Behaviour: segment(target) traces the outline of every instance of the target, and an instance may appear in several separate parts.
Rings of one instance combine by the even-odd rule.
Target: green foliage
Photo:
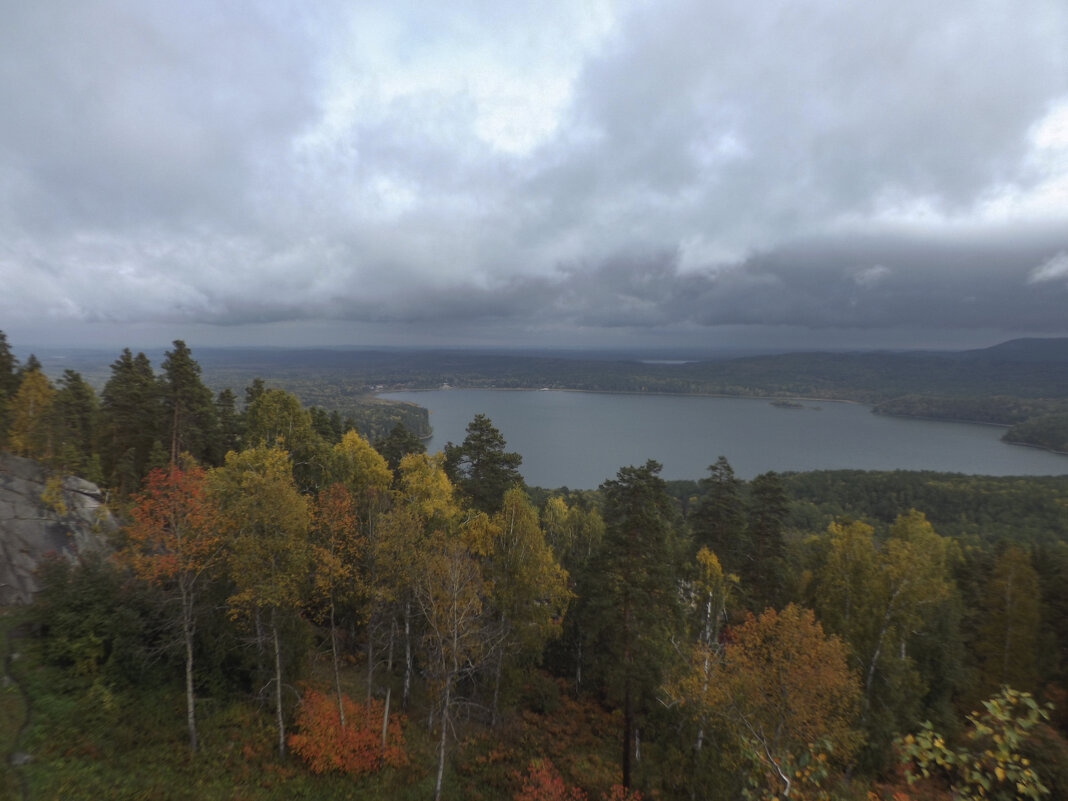
[[[38,568],[41,587],[30,614],[42,633],[45,661],[64,670],[64,681],[72,686],[99,684],[101,688],[116,685],[150,683],[158,678],[157,671],[164,667],[159,658],[163,641],[159,634],[162,611],[157,597],[146,586],[131,582],[112,564],[98,554],[85,554],[76,564],[59,557],[47,558]]]
[[[1040,622],[1040,581],[1027,553],[1018,547],[1009,547],[996,558],[982,595],[981,615],[977,641],[971,646],[979,664],[979,693],[986,698],[1003,685],[1030,692],[1036,691],[1038,684],[1037,668]]]
[[[278,389],[267,389],[258,395],[245,411],[245,429],[243,441],[246,447],[278,447],[289,453],[293,465],[292,473],[301,491],[311,492],[323,486],[328,447],[312,426],[311,415],[294,395]]]
[[[232,389],[226,387],[217,394],[215,401],[215,413],[218,425],[218,437],[214,445],[212,464],[221,464],[227,452],[238,449],[243,431],[243,421],[236,408],[236,396]]]
[[[878,413],[925,418],[959,420],[1004,425],[1014,425],[1064,409],[1065,401],[1040,398],[1024,398],[1013,395],[993,395],[979,393],[969,396],[905,395],[877,404],[873,409]]]
[[[402,423],[398,422],[392,427],[387,435],[374,440],[373,448],[385,458],[390,470],[396,472],[403,457],[411,453],[425,453],[426,447],[420,438]]]
[[[5,333],[0,330],[0,446],[6,446],[8,428],[10,420],[9,404],[11,399],[17,390],[19,382],[18,360],[11,350]]]
[[[144,477],[152,467],[160,467],[166,460],[166,452],[159,441],[160,425],[160,401],[159,386],[148,358],[141,352],[135,357],[125,348],[120,357],[111,366],[112,374],[104,388],[101,397],[98,443],[104,480],[123,497],[137,490]]]
[[[1060,452],[1068,452],[1068,413],[1062,413],[1037,416],[1015,425],[1002,437],[1008,442],[1032,445]]]
[[[55,392],[48,380],[40,370],[33,370],[25,373],[9,405],[11,417],[9,433],[9,445],[16,454],[42,461],[52,460],[54,446],[53,433],[53,408]]]
[[[722,562],[728,572],[739,573],[748,559],[749,541],[745,518],[745,508],[742,496],[743,481],[735,477],[734,471],[724,456],[720,456],[708,469],[710,475],[699,482],[700,499],[696,511],[689,517],[695,545],[708,547]]]
[[[515,486],[523,486],[523,481],[518,469],[523,458],[517,453],[505,451],[506,443],[500,432],[485,414],[476,414],[475,418],[468,424],[464,441],[458,446],[450,442],[443,448],[446,474],[474,508],[489,514],[499,511],[506,491]]]
[[[214,454],[214,442],[218,432],[215,408],[211,392],[201,381],[201,366],[193,359],[189,349],[182,340],[174,340],[172,350],[167,352],[161,366],[160,394],[162,411],[161,437],[168,445],[171,463],[177,461],[179,454],[185,451],[201,462],[210,462]]]
[[[661,466],[651,459],[643,467],[621,467],[615,479],[603,483],[605,535],[599,551],[594,557],[584,585],[576,589],[584,601],[581,607],[584,652],[592,655],[590,667],[613,704],[622,709],[622,764],[623,786],[630,786],[630,764],[634,731],[638,720],[655,708],[657,692],[678,656],[672,643],[683,627],[682,609],[676,582],[685,546],[679,535],[677,518],[659,473]]]
[[[1020,545],[1045,544],[1068,541],[1068,476],[1007,476],[1003,477],[971,476],[923,471],[887,471],[814,471],[783,476],[783,484],[796,504],[814,509],[822,529],[838,518],[863,519],[886,527],[907,508],[920,510],[942,535],[970,544],[989,546],[1002,540]]]
[[[745,550],[738,568],[743,590],[749,597],[750,608],[758,611],[769,605],[777,605],[783,601],[782,590],[785,586],[786,568],[783,560],[784,552],[784,531],[788,508],[788,500],[781,477],[776,472],[768,472],[755,477],[749,486],[749,494],[746,510]]]
[[[48,509],[61,518],[67,515],[68,509],[65,502],[63,494],[63,481],[61,476],[55,475],[50,475],[46,481],[45,488],[40,497],[42,504]]]
[[[77,372],[67,369],[59,382],[53,405],[53,434],[54,448],[53,465],[59,470],[84,476],[91,481],[100,481],[98,465],[95,461],[98,402],[92,387]]]
[[[941,618],[941,608],[954,594],[950,571],[956,552],[953,543],[937,535],[923,516],[915,511],[899,517],[885,542],[875,540],[873,528],[862,523],[831,524],[822,545],[823,556],[809,593],[823,625],[850,645],[852,663],[862,679],[864,708],[863,722],[868,736],[867,767],[878,766],[885,756],[894,733],[917,723],[928,677],[920,674],[915,661],[909,655],[911,644],[928,629],[929,621]]]
[[[1036,801],[1047,796],[1050,791],[1042,782],[1028,758],[1022,754],[1026,739],[1048,715],[1029,694],[1006,688],[983,704],[983,711],[967,716],[969,727],[960,746],[954,747],[928,723],[924,723],[918,733],[908,735],[897,743],[910,783],[918,777],[940,776],[946,779],[957,797],[965,801],[1032,799]]]

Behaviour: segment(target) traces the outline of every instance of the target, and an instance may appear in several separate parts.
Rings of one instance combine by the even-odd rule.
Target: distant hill
[[[984,349],[965,351],[960,354],[967,358],[998,361],[1035,362],[1068,363],[1068,338],[1020,338],[1007,341]]]

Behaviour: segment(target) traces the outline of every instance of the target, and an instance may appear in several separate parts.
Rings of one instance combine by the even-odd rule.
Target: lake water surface
[[[478,412],[486,414],[506,439],[508,450],[519,452],[524,459],[520,471],[528,484],[546,487],[594,488],[624,465],[639,465],[652,458],[662,463],[664,479],[700,479],[720,454],[727,458],[739,477],[747,479],[766,471],[801,471],[827,469],[926,470],[992,475],[1068,475],[1068,456],[1000,442],[1003,427],[899,418],[873,414],[866,405],[806,400],[803,409],[779,408],[762,399],[720,398],[661,395],[625,395],[563,391],[447,390],[389,393],[381,397],[412,402],[428,408],[434,433],[427,450],[438,451],[449,441],[461,443],[467,425]]]

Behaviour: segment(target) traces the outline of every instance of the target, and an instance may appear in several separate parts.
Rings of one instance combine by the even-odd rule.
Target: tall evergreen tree
[[[701,493],[699,504],[691,519],[691,528],[696,546],[705,546],[717,555],[727,572],[739,572],[748,552],[745,507],[741,493],[743,482],[736,477],[732,468],[724,456],[720,456],[708,469],[710,475],[699,482]]]
[[[18,368],[17,373],[18,377],[21,378],[28,374],[36,371],[39,372],[43,372],[43,366],[35,354],[31,353],[26,362]]]
[[[142,353],[133,356],[127,347],[111,366],[112,374],[102,392],[100,413],[99,448],[104,480],[124,496],[136,490],[151,467],[162,466],[153,463],[160,448],[158,439],[160,412],[159,386],[148,358]]]
[[[445,467],[448,476],[475,509],[491,514],[501,510],[504,495],[510,488],[524,485],[518,469],[523,459],[518,453],[505,451],[506,443],[503,436],[486,415],[480,413],[468,424],[464,441],[459,447],[450,442],[444,447]]]
[[[19,383],[18,360],[11,350],[4,332],[0,330],[0,446],[5,445],[7,433],[10,421],[9,414],[9,408],[10,402],[18,388]]]
[[[98,404],[95,393],[90,385],[75,371],[67,369],[60,380],[54,400],[54,426],[55,460],[61,470],[78,473],[94,481],[100,481],[98,461],[95,456],[95,444]]]
[[[418,437],[402,424],[397,422],[387,435],[374,441],[373,446],[386,460],[391,471],[396,472],[402,458],[411,453],[425,453],[427,447]]]
[[[769,605],[777,606],[783,599],[784,561],[784,525],[788,508],[788,501],[780,475],[772,471],[756,476],[751,483],[747,514],[745,558],[738,567],[742,580],[742,586],[749,598],[751,606],[759,611]]]
[[[656,693],[677,654],[671,643],[682,631],[682,612],[677,584],[681,547],[676,517],[664,480],[659,475],[661,465],[651,459],[643,467],[621,467],[616,478],[600,485],[604,500],[605,533],[600,551],[595,556],[587,585],[578,591],[585,597],[584,612],[588,654],[597,654],[590,671],[602,682],[606,696],[622,710],[622,784],[631,787],[635,732],[645,715],[654,707]]]
[[[217,464],[221,464],[227,452],[239,450],[242,431],[242,421],[236,407],[236,394],[229,388],[225,388],[218,393],[215,400],[215,409],[218,428],[218,436],[216,440],[212,461]]]
[[[192,358],[190,350],[182,340],[174,340],[172,350],[167,352],[162,364],[161,395],[163,417],[161,421],[161,432],[169,451],[171,463],[176,463],[180,453],[189,452],[198,462],[210,461],[214,441],[217,434],[217,424],[212,393],[202,382],[200,365]]]

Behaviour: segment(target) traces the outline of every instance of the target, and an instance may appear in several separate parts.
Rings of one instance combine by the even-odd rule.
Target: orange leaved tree
[[[314,690],[309,690],[304,693],[295,718],[296,733],[290,735],[288,741],[292,750],[306,762],[314,773],[339,772],[355,776],[376,771],[384,765],[399,767],[407,764],[404,739],[400,719],[395,714],[380,724],[384,717],[382,702],[374,699],[364,704],[356,704],[347,696],[342,696],[344,722],[337,706],[325,695]]]
[[[700,646],[696,649],[690,675],[682,684],[683,696],[695,713],[717,719],[732,736],[752,770],[748,780],[756,793],[777,789],[785,797],[809,784],[813,789],[829,777],[826,768],[830,756],[845,765],[861,741],[856,726],[860,709],[861,687],[858,677],[847,666],[845,648],[839,639],[825,634],[811,611],[791,604],[779,612],[769,607],[758,619],[750,615],[744,623],[728,630],[725,644],[711,671],[706,674],[706,655]]]
[[[205,496],[205,472],[194,464],[183,468],[175,463],[166,468],[153,470],[146,478],[141,492],[135,499],[130,515],[131,521],[126,528],[126,545],[118,557],[131,567],[137,576],[167,591],[176,601],[176,626],[180,628],[185,651],[185,680],[190,750],[195,753],[197,748],[194,684],[194,640],[196,631],[198,591],[208,575],[221,559],[220,538],[213,527]]]

